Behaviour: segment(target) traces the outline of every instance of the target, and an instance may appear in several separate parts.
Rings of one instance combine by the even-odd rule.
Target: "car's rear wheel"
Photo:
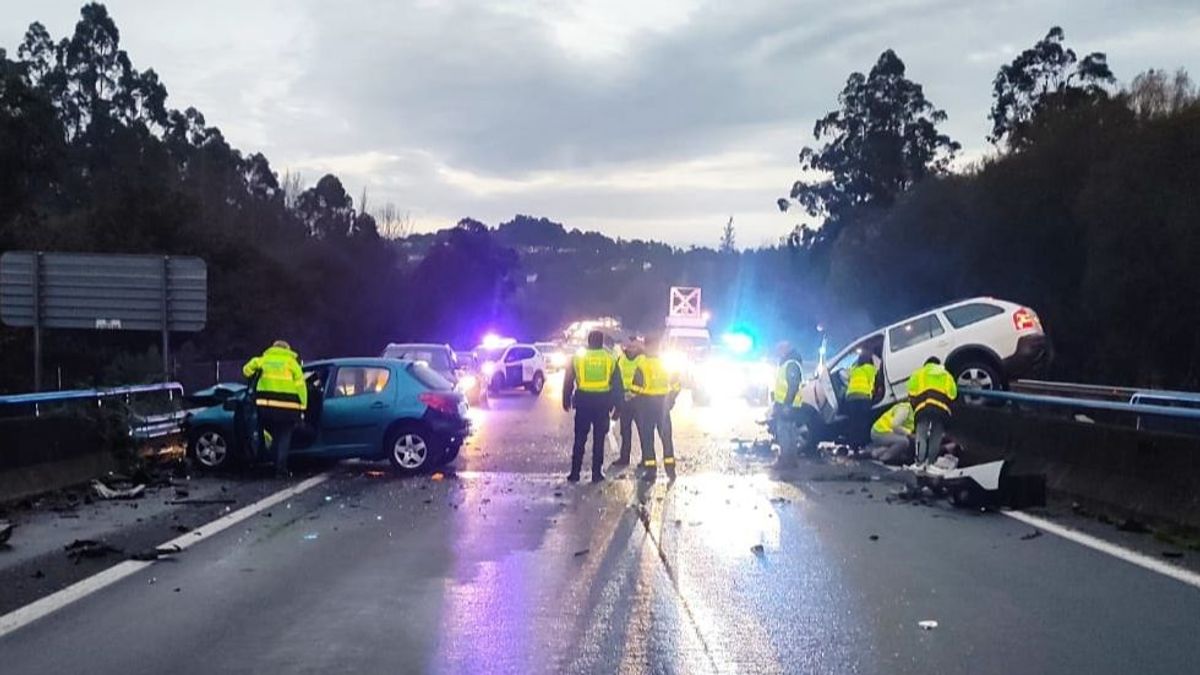
[[[442,453],[432,433],[416,425],[406,425],[395,428],[389,435],[385,444],[385,449],[389,462],[396,471],[405,475],[417,474],[431,469],[439,463],[439,457]]]
[[[232,464],[233,446],[231,440],[226,431],[213,427],[200,428],[193,433],[189,441],[188,452],[190,457],[203,469],[214,470],[225,468]]]
[[[996,390],[1003,389],[1003,381],[1001,375],[994,366],[982,361],[972,361],[961,365],[956,370],[955,374],[956,382],[959,388],[971,388],[983,390]],[[966,403],[977,404],[982,402],[981,397],[965,395],[963,399]]]
[[[540,371],[535,373],[532,382],[528,385],[527,390],[533,395],[538,397],[544,388],[545,382],[544,374]]]

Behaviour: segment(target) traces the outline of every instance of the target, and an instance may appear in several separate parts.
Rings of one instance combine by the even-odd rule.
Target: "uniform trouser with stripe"
[[[611,404],[608,396],[587,396],[576,394],[574,404],[575,413],[574,432],[574,442],[572,454],[571,476],[580,476],[585,449],[589,434],[592,438],[592,477],[599,477],[602,472],[605,439],[609,428],[609,414],[611,410]]]
[[[675,465],[672,426],[668,396],[639,396],[632,401],[636,407],[637,428],[642,450],[642,467],[653,472],[657,467],[655,448],[655,434],[657,434],[663,445],[663,465],[670,471],[674,471]]]
[[[931,415],[918,418],[916,425],[916,463],[933,464],[940,453],[942,441],[944,434],[944,417]]]

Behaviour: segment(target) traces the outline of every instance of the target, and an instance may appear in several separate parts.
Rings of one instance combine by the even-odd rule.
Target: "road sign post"
[[[0,255],[0,317],[7,326],[33,328],[35,390],[40,390],[42,383],[42,330],[50,329],[121,330],[160,331],[164,378],[170,375],[170,333],[202,331],[207,320],[207,267],[200,258],[176,256],[51,253],[14,251]]]

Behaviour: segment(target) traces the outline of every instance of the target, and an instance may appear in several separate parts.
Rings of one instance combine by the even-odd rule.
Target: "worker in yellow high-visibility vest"
[[[605,438],[608,432],[611,413],[623,396],[623,385],[616,360],[604,347],[604,334],[599,331],[591,331],[587,337],[587,348],[575,356],[564,377],[563,396],[563,407],[565,411],[575,410],[574,438],[571,465],[568,481],[579,482],[585,447],[589,433],[592,437],[592,482],[601,482],[604,478],[602,471]]]
[[[259,422],[272,440],[277,476],[284,478],[287,474],[287,461],[292,435],[300,421],[307,406],[307,387],[298,356],[284,340],[276,340],[262,355],[254,358],[245,364],[243,371],[245,377],[253,381],[254,396]]]
[[[915,460],[918,466],[924,468],[934,463],[940,453],[945,426],[952,414],[951,403],[957,398],[957,385],[955,379],[942,365],[938,357],[930,357],[921,368],[912,373],[907,384],[908,399],[913,408],[916,423],[915,446]]]
[[[847,417],[848,444],[857,451],[867,445],[869,438],[872,405],[876,397],[878,368],[875,361],[875,354],[864,347],[860,352],[856,362],[848,371],[847,384],[844,399],[844,411]]]
[[[872,445],[869,450],[871,458],[887,464],[896,465],[908,463],[912,457],[912,441],[915,434],[915,417],[911,405],[907,400],[896,403],[879,417],[872,427],[871,434]]]
[[[624,395],[617,405],[616,416],[619,422],[620,444],[619,458],[613,462],[613,467],[622,467],[630,465],[634,427],[634,411],[632,386],[634,374],[637,367],[637,359],[643,352],[641,342],[631,337],[624,343],[621,354],[617,355],[617,367],[620,373],[624,390]]]
[[[671,412],[681,388],[678,378],[670,373],[660,358],[661,339],[655,338],[647,342],[645,353],[638,357],[631,387],[635,395],[634,402],[637,412],[637,427],[642,449],[642,478],[649,481],[656,480],[658,463],[656,457],[654,445],[656,433],[663,444],[663,466],[670,479],[675,479],[676,471]]]

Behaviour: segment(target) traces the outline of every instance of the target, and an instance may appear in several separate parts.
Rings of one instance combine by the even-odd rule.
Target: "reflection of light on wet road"
[[[744,558],[752,546],[760,545],[769,550],[778,549],[780,541],[780,524],[766,496],[771,488],[769,479],[762,475],[733,478],[717,474],[701,474],[690,477],[683,485],[676,485],[672,516],[688,527],[689,536],[697,536],[711,551],[713,556],[725,558]]]

